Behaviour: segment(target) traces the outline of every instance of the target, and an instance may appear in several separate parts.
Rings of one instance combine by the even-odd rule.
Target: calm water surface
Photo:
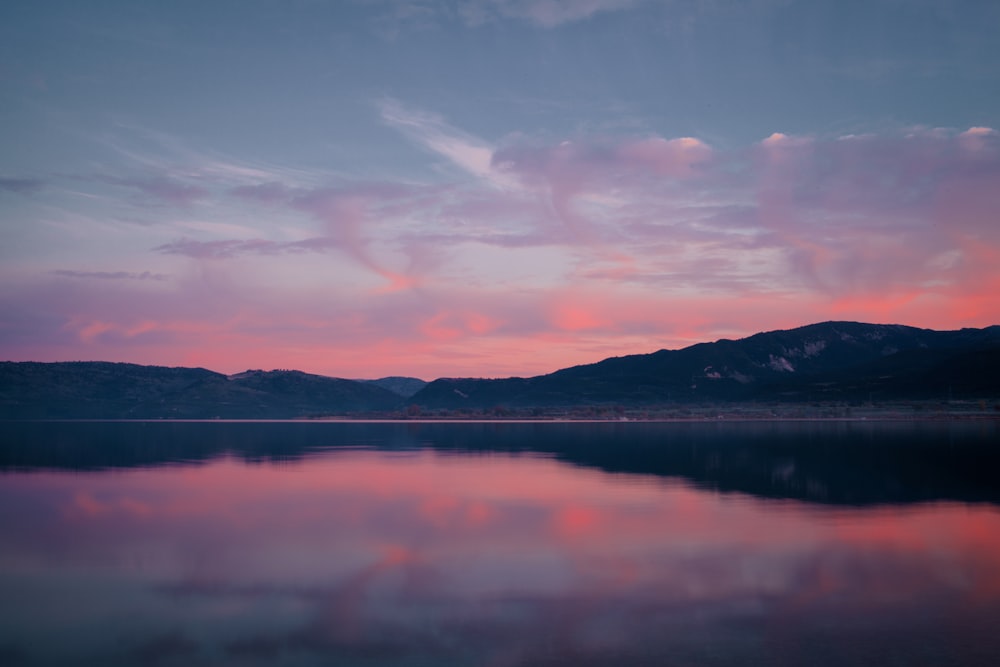
[[[1000,430],[995,422],[974,423],[566,424],[111,423],[0,424],[0,664],[7,665],[756,665],[1000,665]]]

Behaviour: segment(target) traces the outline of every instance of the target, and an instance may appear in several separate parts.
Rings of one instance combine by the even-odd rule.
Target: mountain
[[[0,362],[0,419],[54,418],[177,419],[243,418],[248,419],[291,418],[303,416],[391,410],[400,402],[400,396],[375,385],[293,371],[272,371],[252,370],[228,376],[200,368],[171,368],[107,362],[64,362],[60,363]]]
[[[467,378],[434,380],[410,399],[421,407],[456,409],[467,408],[602,405],[642,405],[728,401],[842,401],[996,396],[1000,391],[1000,326],[952,331],[937,331],[897,325],[883,325],[848,322],[826,322],[793,329],[761,333],[743,339],[697,344],[687,348],[605,359],[596,363],[572,367],[541,376],[492,380]]]
[[[282,419],[321,415],[384,414],[414,408],[461,410],[603,406],[631,407],[749,401],[794,403],[908,400],[996,399],[1000,396],[1000,326],[943,332],[897,325],[827,322],[787,330],[766,332],[738,340],[721,340],[680,349],[611,358],[534,377],[497,379],[451,378],[425,383],[414,378],[393,377],[363,381],[327,377],[290,370],[251,370],[228,376],[201,368],[171,368],[107,362],[0,362],[0,419],[86,418],[109,419]]]
[[[417,378],[397,376],[392,376],[370,380],[358,380],[358,381],[372,384],[384,388],[397,395],[404,398],[408,398],[412,396],[429,383],[425,381]]]

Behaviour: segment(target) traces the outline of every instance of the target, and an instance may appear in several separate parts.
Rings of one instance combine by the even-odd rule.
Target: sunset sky
[[[0,360],[102,360],[204,367],[231,374],[248,368],[293,368],[338,377],[536,375],[574,364],[836,319],[951,329],[1000,323],[1000,5],[994,0],[324,0],[102,1],[7,0],[0,5]]]

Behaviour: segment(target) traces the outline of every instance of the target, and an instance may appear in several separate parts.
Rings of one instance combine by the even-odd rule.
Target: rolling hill
[[[377,385],[292,371],[278,370],[272,371],[252,370],[229,376],[199,368],[172,368],[108,362],[19,363],[3,362],[0,366],[0,418],[11,419],[51,418],[173,419],[246,419],[291,418],[323,414],[343,414],[393,409],[402,400],[401,396]]]
[[[0,362],[0,419],[98,418],[103,419],[284,419],[314,416],[387,414],[414,406],[431,410],[600,406],[644,406],[756,401],[789,403],[909,400],[988,399],[995,402],[1000,395],[1000,327],[939,331],[904,326],[827,321],[794,329],[761,333],[742,339],[696,344],[687,348],[611,358],[534,377],[497,379],[445,378],[428,383],[411,378],[394,377],[359,381],[328,377],[291,370],[251,370],[228,376],[201,368],[172,368],[108,362]]]

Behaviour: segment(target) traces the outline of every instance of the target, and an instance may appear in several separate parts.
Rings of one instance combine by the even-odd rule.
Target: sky
[[[527,377],[602,359],[835,319],[952,329],[1000,323],[1000,2],[934,0],[321,0],[103,1],[7,0],[0,4],[0,359],[19,361],[105,360],[239,372],[248,368],[290,368],[339,377]]]

